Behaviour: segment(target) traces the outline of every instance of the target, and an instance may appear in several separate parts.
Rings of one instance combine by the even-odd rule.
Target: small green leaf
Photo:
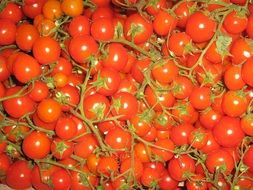
[[[216,49],[219,54],[223,57],[229,54],[229,47],[232,42],[232,38],[228,36],[224,35],[220,35],[220,37],[219,35],[216,41],[216,47],[217,47]]]

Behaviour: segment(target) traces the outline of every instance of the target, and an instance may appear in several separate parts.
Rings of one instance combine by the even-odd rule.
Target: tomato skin
[[[247,33],[250,38],[253,38],[253,15],[252,12],[248,18],[248,24],[246,30]]]
[[[40,37],[34,42],[33,47],[33,49],[32,49],[34,57],[38,60],[39,63],[44,64],[49,64],[55,62],[59,59],[61,51],[59,43],[57,41],[50,37]]]
[[[191,2],[186,1],[188,2],[182,2],[175,10],[175,14],[177,15],[178,19],[177,26],[181,28],[185,28],[187,22],[189,17],[190,17],[191,14],[190,9],[194,4],[194,2],[189,1]]]
[[[3,45],[9,45],[14,43],[15,42],[16,34],[16,27],[15,23],[8,19],[0,19],[0,43],[1,47]]]
[[[117,71],[121,71],[126,65],[128,61],[127,49],[121,44],[119,43],[110,43],[108,46],[108,53],[107,57],[103,60],[102,65],[105,67],[111,68],[117,70]]]
[[[188,138],[191,133],[194,129],[194,127],[190,124],[189,124],[185,123],[187,124],[183,124],[176,126],[175,126],[171,129],[171,133],[170,136],[171,140],[176,144],[174,145],[184,145],[188,144]]]
[[[114,149],[122,149],[127,148],[125,149],[130,149],[131,143],[131,137],[130,133],[120,128],[116,128],[112,130],[111,130],[106,134],[105,138],[105,142]]]
[[[239,14],[235,11],[233,11],[226,16],[223,24],[225,29],[227,30],[227,32],[234,34],[238,34],[242,32],[246,29],[248,22],[248,20],[246,16],[243,17],[238,15]]]
[[[28,162],[23,160],[19,160],[19,161],[14,162],[9,168],[7,172],[6,178],[6,182],[9,187],[16,189],[27,189],[31,187],[32,186],[31,181],[31,170],[32,168],[30,167]]]
[[[248,105],[248,100],[244,92],[240,91],[227,91],[224,95],[222,101],[222,107],[223,111],[227,116],[234,117],[238,117],[244,113],[246,112]]]
[[[83,11],[83,7],[84,8],[82,0],[63,0],[61,4],[61,9],[63,12],[65,14],[69,16],[74,17],[81,15]]]
[[[161,10],[160,10],[156,16],[155,14],[155,18],[153,22],[153,27],[155,32],[159,35],[163,36],[167,35],[172,31],[174,30],[177,24],[177,20],[169,13],[165,11]]]
[[[45,18],[52,20],[54,20],[59,19],[62,15],[63,14],[61,9],[61,5],[60,1],[56,0],[49,0],[51,1],[46,1],[44,5],[43,4],[42,12]]]
[[[32,50],[33,45],[36,39],[39,38],[39,33],[36,27],[35,26],[30,24],[24,23],[25,24],[21,24],[17,29],[16,34],[16,43],[20,49],[24,51],[28,51]]]
[[[74,154],[85,159],[91,154],[92,154],[95,149],[97,148],[98,144],[97,139],[91,134],[87,134],[82,137],[82,141],[81,141],[76,144],[75,143],[74,150]]]
[[[93,38],[97,41],[108,41],[112,39],[114,35],[114,28],[112,20],[108,18],[99,18],[94,21],[91,26],[91,34]]]
[[[174,155],[173,151],[174,151],[175,146],[173,142],[169,139],[158,139],[155,143],[155,145],[163,148],[166,149],[170,150],[171,151],[167,151],[156,148],[152,148],[152,152],[155,156],[156,155],[164,161],[166,162],[167,161],[171,159]]]
[[[207,129],[213,129],[215,125],[219,122],[222,117],[222,113],[221,115],[220,113],[216,111],[211,108],[211,109],[204,110],[204,111],[200,113],[199,118],[199,122],[200,120],[201,125]]]
[[[97,172],[104,175],[109,176],[111,175],[111,171],[114,175],[116,174],[119,167],[116,159],[112,156],[109,156],[105,157],[101,157],[98,163],[97,170]]]
[[[138,108],[138,103],[136,97],[131,94],[127,92],[121,92],[114,94],[114,95],[112,99],[112,103],[111,103],[113,107],[112,112],[112,114],[116,116],[116,115],[120,115],[123,116],[118,119],[118,120],[122,121],[130,119],[135,115],[136,115]],[[117,105],[118,100],[120,103]]]
[[[245,172],[239,180],[238,180],[237,184],[240,188],[249,189],[252,187],[253,187],[253,183],[252,180],[249,179],[253,177],[253,174],[250,172],[246,172],[246,174]]]
[[[208,167],[209,172],[214,173],[217,168],[222,167],[225,165],[225,171],[223,168],[222,173],[223,171],[225,175],[227,175],[231,173],[234,167],[234,162],[233,158],[227,151],[220,149],[212,152],[207,155],[206,163],[207,169]]]
[[[247,114],[241,118],[240,124],[242,129],[246,135],[253,136],[253,119],[252,114]]]
[[[193,13],[189,18],[186,25],[186,33],[192,38],[193,42],[202,43],[200,42],[205,42],[211,39],[213,36],[215,32],[216,27],[216,23],[207,16],[202,13],[197,11],[198,12]]]
[[[106,97],[106,96],[96,93],[85,97],[83,101],[83,105],[84,111],[85,116],[89,119],[94,119],[92,120],[100,119],[104,118],[108,113],[110,105],[109,101]]]
[[[240,119],[238,118],[234,118],[226,116],[223,116],[219,122],[213,129],[213,134],[217,142],[224,147],[234,147],[238,145],[241,142],[245,135],[241,128],[240,123]],[[233,141],[230,140],[233,139]]]
[[[67,189],[66,190],[70,188],[71,180],[70,176],[67,170],[63,169],[60,169],[56,171],[51,175],[52,187],[53,185],[53,190],[63,190]]]
[[[124,24],[124,35],[126,39],[130,41],[133,39],[134,43],[136,44],[140,44],[145,42],[150,38],[153,31],[153,28],[151,23],[150,23],[146,20],[139,14],[135,13],[135,14],[130,15],[126,20]],[[133,27],[133,26],[138,28],[140,29],[141,27],[141,32],[136,32],[136,35],[132,34],[131,27]],[[132,36],[133,35],[135,36]]]
[[[175,157],[170,160],[168,167],[168,171],[173,179],[177,180],[178,181],[182,181],[186,180],[186,177],[184,175],[185,172],[189,172],[194,173],[195,169],[195,163],[193,159],[187,155],[180,155],[179,157]]]
[[[170,174],[167,171],[165,172],[161,175],[161,180],[160,178],[158,185],[159,183],[159,186],[161,189],[162,190],[176,189],[178,185],[179,182],[173,179]]]
[[[73,59],[79,63],[83,63],[84,62],[91,56],[97,53],[98,49],[98,46],[94,38],[88,35],[84,35],[82,36],[76,36],[71,39],[69,46],[69,52]]]
[[[207,183],[202,181],[205,180],[204,176],[200,175],[195,175],[192,180],[193,181],[188,180],[186,183],[187,190],[207,190]]]
[[[151,64],[151,60],[148,58],[143,58],[145,59],[136,60],[136,61],[133,65],[132,69],[131,70],[131,74],[134,79],[139,83],[142,83],[144,79],[143,70],[144,72],[147,68],[148,70],[149,65]]]
[[[191,94],[189,99],[191,104],[192,104],[195,109],[203,110],[204,109],[211,106],[211,90],[209,88],[205,87],[197,87],[193,89],[192,94]]]
[[[172,82],[178,75],[179,70],[177,66],[176,65],[173,60],[169,60],[165,63],[163,63],[155,65],[153,69],[152,70],[152,75],[155,80],[163,84],[168,84]]]
[[[17,23],[22,20],[23,14],[21,8],[15,3],[9,2],[0,13],[0,18],[3,19],[7,19],[11,20],[16,23]]]
[[[41,72],[42,74],[41,68],[39,64],[36,59],[35,59],[31,56],[27,54],[19,54],[13,64],[13,73],[17,80],[21,82],[22,83],[26,83],[35,78],[40,76]]]
[[[8,63],[6,58],[1,55],[0,56],[0,81],[2,82],[8,79],[11,73],[10,72],[8,68],[8,64],[7,66]]]
[[[6,176],[6,174],[12,162],[10,158],[5,154],[7,153],[1,153],[0,156],[0,172],[1,176]]]
[[[238,90],[242,89],[245,84],[244,80],[243,82],[242,73],[242,67],[238,66],[232,66],[227,70],[225,71],[224,76],[224,82],[226,86],[229,90]]]
[[[245,83],[250,86],[253,87],[253,81],[252,77],[253,71],[252,67],[253,65],[253,58],[250,58],[243,64],[241,72],[242,74],[242,78]]]
[[[3,101],[3,106],[6,112],[11,116],[15,118],[19,118],[30,112],[33,112],[35,108],[35,103],[27,96],[29,95],[22,95],[19,97],[10,99]],[[16,93],[22,89],[20,86],[15,86],[17,87],[12,87],[6,90],[5,96],[8,96],[16,94]]]
[[[247,170],[250,172],[253,172],[253,162],[252,158],[253,154],[253,146],[251,146],[253,145],[249,146],[248,150],[246,152],[243,158],[243,163],[250,168]]]
[[[42,13],[42,8],[46,1],[47,0],[39,0],[35,1],[30,1],[32,2],[25,1],[23,7],[22,5],[22,10],[25,16],[29,17],[30,18],[34,18],[38,15]]]
[[[152,185],[152,183],[157,182],[159,178],[159,174],[160,175],[157,170],[150,168],[144,168],[143,173],[141,177],[141,183],[146,187],[151,187]]]
[[[85,35],[89,35],[90,33],[90,25],[89,20],[86,16],[80,15],[81,16],[77,16],[72,19],[69,25],[68,31],[71,36],[73,37]]]
[[[136,179],[140,179],[140,178],[142,175],[144,168],[143,169],[143,164],[138,158],[134,158],[134,164],[133,168],[134,172],[134,175]],[[131,158],[127,158],[121,162],[120,171],[121,174],[132,168],[131,163]]]
[[[25,155],[32,159],[40,159],[44,158],[49,154],[50,150],[51,141],[50,140],[48,136],[47,138],[47,135],[41,132],[38,132],[34,131],[25,137],[25,138],[22,145],[22,150],[24,151]]]
[[[230,49],[230,53],[232,57],[232,63],[236,65],[242,64],[243,63],[249,59],[252,55],[252,52],[248,43],[244,38],[239,38],[233,42]]]
[[[56,135],[60,138],[64,140],[69,140],[74,137],[75,137],[75,136],[77,132],[77,128],[75,122],[69,117],[60,117],[57,121],[55,128]]]

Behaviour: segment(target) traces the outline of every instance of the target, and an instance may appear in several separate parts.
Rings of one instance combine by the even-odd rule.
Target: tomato
[[[178,75],[179,70],[177,66],[176,65],[173,60],[169,60],[164,62],[156,64],[152,70],[152,75],[155,80],[163,84],[167,84],[172,82]]]
[[[168,172],[164,172],[161,176],[158,185],[159,183],[159,188],[160,186],[161,190],[176,189],[178,185],[179,182],[173,179],[169,173]]]
[[[83,11],[84,6],[82,0],[63,0],[61,3],[61,8],[62,12],[68,16],[75,17],[81,15]]]
[[[20,96],[3,101],[3,107],[8,114],[12,117],[17,118],[19,118],[29,113],[34,111],[35,107],[35,103],[30,99],[28,95],[23,95],[24,93],[24,92],[20,94]],[[15,86],[17,87],[12,87],[7,89],[5,95],[6,97],[9,96],[13,95],[21,91],[22,88],[19,86]]]
[[[24,139],[24,138],[28,133],[29,135],[30,129],[28,126],[18,125],[12,125],[10,126],[5,126],[3,127],[3,131],[9,141],[14,142],[18,142]]]
[[[56,122],[47,123],[41,120],[38,116],[37,112],[36,112],[32,115],[32,119],[35,125],[42,128],[50,130],[54,130],[55,128],[55,126]]]
[[[169,34],[170,32],[174,30],[177,24],[177,19],[168,12],[163,10],[160,10],[156,16],[155,14],[155,18],[153,22],[153,26],[154,30],[158,35],[165,36]]]
[[[112,39],[114,35],[114,28],[112,20],[108,18],[97,18],[92,24],[90,30],[91,30],[91,34],[94,39],[98,41],[107,41],[112,40]]]
[[[36,59],[35,59],[31,56],[27,54],[19,54],[16,58],[15,62],[13,64],[13,73],[17,80],[23,83],[26,83],[35,78],[39,77],[42,72],[39,64]]]
[[[150,157],[149,157],[151,149],[150,151],[150,147],[149,147],[144,144],[140,142],[140,143],[135,144],[134,149],[134,153],[137,158],[140,159],[141,162],[145,163],[150,161]]]
[[[118,170],[119,166],[116,159],[115,158],[111,156],[106,156],[108,157],[101,157],[98,163],[97,169],[98,173],[105,175],[105,176],[116,175]]]
[[[233,11],[227,15],[226,16],[223,24],[225,29],[230,33],[234,34],[238,34],[242,32],[246,29],[248,21],[247,17],[245,16],[237,15],[240,14],[235,11]]]
[[[109,5],[110,4],[110,0],[92,0],[90,1],[96,5],[96,6],[101,7],[105,7]]]
[[[248,23],[246,29],[246,31],[249,37],[252,38],[253,36],[253,23],[252,25],[253,19],[253,15],[252,12],[248,18]]]
[[[163,9],[167,8],[167,4],[166,0],[160,0],[153,2],[149,2],[146,6],[146,8],[145,6],[147,12],[152,15],[154,15],[158,14],[161,9]]]
[[[149,58],[145,58],[145,59],[136,60],[136,61],[133,65],[132,69],[131,70],[131,74],[134,79],[139,83],[142,83],[144,79],[144,75],[143,72],[148,69],[149,66],[151,62]]]
[[[58,138],[56,138],[56,140],[55,138],[51,144],[51,147],[50,148],[52,153],[55,158],[62,160],[67,158],[73,153],[74,149],[74,147],[73,142],[67,141],[62,140]]]
[[[61,108],[60,104],[56,101],[50,98],[46,99],[45,99],[40,102],[37,108],[37,113],[39,118],[43,121],[47,123],[51,123],[56,121],[60,116],[61,114]]]
[[[193,41],[198,43],[205,42],[211,39],[213,36],[215,32],[216,27],[216,23],[211,19],[207,16],[201,12],[198,11],[194,13],[188,18],[188,20],[186,24],[186,33],[190,36]]]
[[[92,14],[92,21],[96,21],[94,20],[101,18],[106,18],[113,19],[114,15],[114,13],[111,7],[109,6],[105,6],[107,7],[98,7]]]
[[[150,23],[139,14],[135,13],[137,14],[133,14],[128,17],[127,18],[124,24],[124,35],[126,39],[130,41],[133,40],[135,44],[140,44],[145,42],[150,38],[153,31],[153,28],[151,23]]]
[[[68,140],[74,138],[77,132],[77,128],[75,122],[69,117],[60,117],[57,121],[55,128],[56,135],[60,138],[64,140]]]
[[[112,114],[116,116],[122,116],[118,119],[121,121],[127,120],[131,118],[135,115],[136,115],[138,108],[138,103],[136,97],[131,94],[127,92],[118,92],[120,93],[116,93],[112,98],[112,103],[111,103],[113,107],[112,110]]]
[[[230,53],[232,57],[232,60],[233,64],[238,65],[244,63],[249,58],[252,56],[252,52],[248,43],[245,39],[241,38],[239,38],[233,42],[231,47],[230,49]]]
[[[175,12],[175,13],[178,18],[177,26],[181,28],[185,28],[186,24],[188,20],[188,19],[192,13],[191,13],[190,9],[193,8],[194,2],[188,1],[190,2],[186,1],[188,2],[183,2],[179,4],[176,8],[174,12]]]
[[[0,43],[1,47],[3,45],[9,45],[14,43],[16,38],[16,27],[15,23],[8,19],[4,19],[0,18]]]
[[[192,104],[193,107],[197,109],[204,110],[206,108],[211,106],[211,90],[209,88],[205,87],[198,87],[194,88],[191,94],[189,99],[191,104]]]
[[[11,164],[11,160],[10,159],[5,153],[1,153],[0,156],[0,175],[2,176],[6,176],[6,174]]]
[[[92,154],[94,150],[98,147],[98,143],[96,138],[91,134],[87,134],[82,137],[82,141],[81,141],[76,144],[75,143],[74,150],[74,154],[78,156],[83,158],[87,158],[90,154]]]
[[[149,187],[155,186],[152,184],[156,184],[158,181],[160,176],[158,175],[160,175],[157,170],[150,168],[144,168],[141,178],[141,182],[144,186]]]
[[[24,51],[28,51],[32,50],[33,45],[36,39],[39,38],[39,33],[35,26],[34,26],[30,24],[24,23],[25,24],[21,24],[17,29],[16,34],[16,43],[20,49]]]
[[[39,37],[34,43],[32,51],[35,58],[36,59],[37,59],[39,63],[44,64],[48,64],[56,62],[59,59],[60,55],[60,46],[57,41],[52,38],[48,37]]]
[[[50,36],[50,37],[54,35],[55,35],[55,33],[54,28],[56,27],[55,23],[51,20],[45,18],[41,18],[43,19],[39,20],[37,25],[36,26],[36,27],[39,32],[41,36]]]
[[[188,35],[184,32],[177,32],[179,33],[175,33],[171,34],[170,38],[169,38],[167,43],[168,45],[169,50],[177,56],[182,56],[187,55],[192,50],[187,48],[191,48],[191,39],[189,35]]]
[[[219,149],[212,152],[207,155],[206,164],[207,167],[209,171],[209,172],[213,173],[218,171],[216,170],[218,170],[226,175],[230,174],[232,171],[234,167],[234,162],[233,158],[227,151]]]
[[[35,1],[25,1],[22,7],[22,10],[25,15],[26,16],[30,18],[34,18],[38,15],[42,13],[42,8],[46,1],[47,0],[37,0]]]
[[[73,37],[85,35],[89,35],[90,33],[90,25],[89,20],[86,16],[80,15],[75,17],[71,20],[71,21],[69,25],[68,31],[71,36]]]
[[[108,53],[105,58],[102,62],[102,65],[105,67],[112,68],[118,71],[121,71],[126,65],[128,61],[128,57],[127,50],[124,46],[118,43],[110,43],[107,48],[108,49]]]
[[[171,92],[168,90],[164,90],[160,92],[159,89],[153,89],[149,86],[148,85],[145,89],[144,93],[146,98],[147,103],[156,111],[162,111],[163,108],[168,108],[173,106],[175,102],[175,99]],[[161,88],[162,90],[162,87]]]
[[[183,124],[176,126],[172,127],[171,131],[171,135],[170,136],[171,140],[176,144],[174,145],[184,145],[188,144],[188,139],[190,135],[194,129],[194,127],[190,124],[189,124],[185,123],[187,124]]]
[[[253,172],[253,162],[252,158],[253,154],[253,146],[249,146],[249,147],[245,153],[243,159],[243,163],[250,168],[247,170],[250,172]]]
[[[186,184],[187,190],[207,190],[207,183],[202,181],[206,180],[205,179],[204,177],[200,175],[197,175],[192,178],[194,179],[190,179],[193,181],[190,181],[190,180],[186,182]]]
[[[246,135],[253,136],[253,119],[252,114],[247,114],[241,118],[240,124],[243,131]]]
[[[188,137],[189,143],[191,146],[197,149],[200,149],[204,147],[207,143],[208,139],[208,135],[205,130],[201,128],[197,128],[192,131]]]
[[[58,170],[53,173],[52,174],[50,178],[50,179],[52,183],[53,190],[61,190],[66,189],[66,190],[70,188],[71,180],[70,176],[67,170],[63,169],[60,169]]]
[[[91,173],[92,172],[93,174],[97,174],[97,167],[99,159],[99,157],[94,154],[90,154],[87,158],[87,167]]]
[[[144,168],[143,170],[143,165],[141,161],[137,158],[134,158],[133,163],[131,158],[127,158],[121,162],[120,171],[121,174],[124,173],[130,169],[133,169],[133,174],[136,179],[140,179],[140,178],[142,175]]]
[[[242,174],[242,176],[237,182],[237,184],[240,188],[249,189],[253,186],[253,181],[251,179],[253,176],[253,174],[249,172],[245,172],[247,173]]]
[[[136,134],[137,135],[141,137],[146,135],[149,131],[151,127],[150,123],[150,119],[144,114],[146,113],[141,113],[143,114],[139,114],[134,116],[130,119],[130,122]]]
[[[22,150],[24,151],[25,155],[32,159],[41,159],[45,157],[49,154],[50,150],[51,141],[50,140],[48,136],[47,138],[47,135],[41,132],[38,132],[34,131],[25,137],[25,138],[22,145]]]
[[[222,101],[222,106],[223,112],[227,115],[231,117],[238,117],[244,113],[246,112],[248,105],[248,100],[245,93],[242,91],[227,91],[224,95]]]
[[[32,178],[31,173],[31,165],[29,165],[28,161],[23,160],[20,160],[16,161],[11,165],[7,171],[6,178],[6,182],[9,187],[16,189],[27,189],[31,187],[32,186],[31,179]]]
[[[215,125],[219,122],[222,117],[222,115],[218,112],[214,110],[211,108],[207,108],[207,109],[200,113],[199,118],[199,120],[202,126],[208,129],[213,129]]]
[[[195,169],[195,163],[193,159],[187,155],[186,154],[184,155],[180,155],[171,159],[168,165],[168,170],[172,178],[178,181],[183,181],[187,179],[185,175],[187,173],[194,173]]]
[[[253,87],[253,81],[251,75],[252,77],[253,71],[252,67],[253,63],[253,58],[249,58],[243,65],[242,68],[241,73],[243,81],[248,85],[252,87]]]
[[[69,46],[69,52],[73,59],[79,63],[83,63],[84,62],[91,56],[97,53],[98,49],[98,46],[94,38],[88,35],[83,35],[81,36],[76,36],[71,39]]]
[[[238,66],[232,66],[227,70],[225,71],[224,76],[224,82],[226,86],[229,90],[238,90],[242,89],[245,84],[245,83],[242,78],[242,67]]]
[[[187,77],[179,76],[175,78],[172,83],[172,92],[175,97],[175,98],[180,99],[184,99],[190,96],[192,92],[193,88],[193,84]]]
[[[238,145],[241,142],[245,135],[240,125],[240,121],[238,118],[234,118],[226,116],[223,116],[219,122],[213,129],[213,134],[217,142],[224,147],[234,147]],[[233,139],[233,141],[230,140]]]
[[[17,23],[22,20],[23,16],[23,14],[21,8],[22,7],[20,7],[15,3],[10,2],[3,8],[5,9],[1,10],[0,14],[0,18],[3,19],[7,19],[11,20],[16,23]]]
[[[106,144],[107,144],[114,149],[130,149],[131,143],[131,138],[132,138],[130,133],[120,128],[116,127],[115,129],[111,130],[106,134],[105,139]]]
[[[4,57],[0,55],[0,80],[1,82],[7,80],[10,75],[11,74],[8,68],[7,61],[8,60]]]
[[[63,12],[62,14],[61,4],[60,1],[56,0],[49,0],[51,1],[46,1],[44,5],[43,4],[42,12],[45,18],[52,20],[54,20],[58,19],[62,16]]]
[[[60,57],[57,62],[57,63],[54,67],[52,72],[50,73],[53,75],[55,75],[57,73],[62,73],[66,75],[67,76],[71,75],[72,71],[72,69],[73,65],[70,62],[70,61],[62,57]]]
[[[156,148],[152,148],[152,153],[159,158],[164,161],[168,161],[168,160],[172,159],[172,158],[174,155],[173,151],[174,151],[175,146],[173,142],[169,139],[158,139],[154,144],[155,146],[163,148],[163,149]]]

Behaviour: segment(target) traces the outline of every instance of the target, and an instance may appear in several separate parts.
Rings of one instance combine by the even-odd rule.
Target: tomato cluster
[[[184,189],[191,190],[240,190],[253,188],[253,37],[253,3],[248,0],[189,0],[185,1],[159,0],[1,0],[0,6],[0,182],[14,189],[26,189],[32,187],[38,190],[78,190],[99,189],[104,190],[151,189],[174,190]]]

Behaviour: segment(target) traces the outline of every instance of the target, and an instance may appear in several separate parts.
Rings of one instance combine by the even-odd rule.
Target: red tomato
[[[51,142],[48,136],[42,132],[34,131],[33,132],[26,136],[23,142],[22,147],[23,152],[24,150],[25,155],[32,159],[41,159],[46,157],[50,152],[50,148]]]
[[[0,18],[3,19],[7,19],[11,20],[16,23],[17,23],[22,20],[23,16],[23,14],[20,6],[19,6],[15,3],[10,2],[3,8],[5,9],[1,10],[0,14]]]
[[[28,90],[30,91],[29,96],[32,100],[38,102],[42,101],[42,100],[47,98],[49,94],[49,89],[47,85],[43,82],[39,80],[38,80],[34,82],[34,84],[29,86]]]
[[[15,23],[11,20],[7,19],[1,19],[0,17],[0,43],[1,47],[3,45],[9,45],[14,43],[16,38],[16,27]]]
[[[198,43],[205,42],[211,39],[213,36],[215,32],[216,27],[216,23],[211,19],[207,16],[205,15],[201,12],[197,11],[198,12],[193,13],[189,18],[186,25],[186,33],[191,37],[193,41]]]
[[[85,35],[89,35],[90,33],[90,25],[89,20],[86,16],[80,15],[81,16],[77,16],[72,19],[69,25],[69,26],[68,30],[71,36],[73,37]]]
[[[55,132],[58,137],[64,140],[69,140],[75,137],[77,132],[77,127],[73,119],[69,118],[71,117],[60,117],[57,121],[55,128]]]
[[[32,186],[31,179],[32,178],[31,173],[31,169],[32,169],[29,165],[28,161],[23,160],[19,160],[15,162],[9,167],[9,168],[6,175],[6,182],[9,187],[16,189],[27,189],[31,187]]]
[[[160,174],[157,170],[150,168],[144,168],[141,178],[141,183],[146,187],[152,187],[153,185],[153,183],[157,183],[159,179],[160,175]]]
[[[245,152],[243,159],[243,163],[247,166],[249,167],[248,171],[253,172],[253,158],[252,160],[253,152],[253,146],[249,146],[248,150]]]
[[[205,87],[198,87],[194,88],[190,96],[189,100],[193,107],[200,110],[204,110],[206,108],[211,106],[211,90],[209,88]]]
[[[234,118],[226,116],[223,116],[219,122],[213,129],[213,134],[216,140],[221,146],[228,147],[234,147],[238,145],[241,142],[245,135],[240,125],[240,119],[238,118]],[[230,140],[233,139],[233,141]]]
[[[62,160],[68,158],[73,153],[74,149],[74,147],[73,142],[67,141],[62,140],[58,138],[55,138],[51,144],[51,151],[53,156],[58,159]]]
[[[171,139],[175,144],[176,145],[184,145],[188,144],[188,139],[191,133],[194,129],[194,127],[190,124],[180,124],[182,125],[175,126],[171,129],[171,133],[170,137]]]
[[[253,136],[253,115],[251,114],[247,114],[241,118],[241,120],[240,124],[243,131],[246,135]]]
[[[126,39],[130,41],[133,40],[135,44],[140,44],[145,42],[151,37],[153,30],[152,24],[150,23],[139,14],[135,13],[137,14],[133,14],[128,17],[127,18],[124,24],[124,35]]]
[[[93,24],[92,22],[91,29],[90,27],[92,37],[97,41],[108,41],[113,39],[114,35],[114,28],[112,20],[109,18],[99,18],[95,20],[94,20]]]
[[[253,58],[250,58],[243,64],[242,68],[241,73],[243,81],[248,85],[252,87],[253,87],[253,81],[252,77],[253,71],[252,67],[253,65]]]
[[[52,174],[50,178],[53,188],[53,190],[58,190],[69,189],[71,184],[71,179],[69,174],[67,170],[63,169],[60,169],[58,170],[53,173]]]
[[[172,158],[172,161],[171,159],[168,166],[168,170],[172,178],[178,181],[183,181],[187,179],[187,176],[186,178],[185,174],[191,172],[189,173],[194,173],[195,169],[195,163],[193,159],[187,155],[186,154],[184,155],[180,155],[177,157]]]
[[[132,164],[132,159],[130,158],[128,158],[126,159],[125,160],[121,162],[120,171],[121,174],[124,173],[130,169],[133,169],[134,173],[134,177],[137,179],[140,179],[141,175],[142,177],[143,169],[143,165],[141,161],[137,158],[134,158],[134,160]],[[133,164],[133,168],[132,166]]]
[[[161,139],[157,140],[154,144],[155,146],[160,147],[163,149],[156,148],[152,148],[152,153],[157,156],[162,160],[166,162],[167,161],[171,159],[174,155],[173,151],[174,151],[175,146],[173,142],[171,140],[167,139]]]
[[[246,29],[248,21],[247,17],[239,15],[240,14],[235,11],[233,11],[227,15],[226,16],[223,24],[225,29],[227,30],[227,32],[234,34],[238,34],[242,32]]]
[[[242,67],[238,66],[231,66],[230,68],[225,71],[224,76],[224,82],[226,86],[229,90],[239,90],[243,88],[245,84],[244,80],[243,82],[242,73]]]
[[[97,169],[98,173],[99,173],[106,176],[110,176],[112,173],[112,175],[116,175],[116,174],[118,170],[119,166],[116,159],[114,157],[110,156],[106,157],[101,157],[98,163]]]

